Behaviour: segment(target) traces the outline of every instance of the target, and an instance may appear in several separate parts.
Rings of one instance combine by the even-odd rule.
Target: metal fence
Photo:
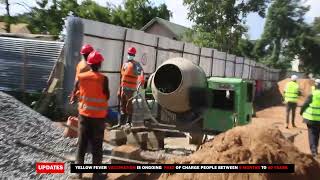
[[[0,90],[10,91],[14,90],[18,90],[28,92],[40,91],[47,87],[47,81],[55,63],[58,59],[65,43],[49,41],[32,40],[28,39],[16,38],[0,37]]]

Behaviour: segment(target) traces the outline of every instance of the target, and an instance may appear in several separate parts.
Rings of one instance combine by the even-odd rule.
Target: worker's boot
[[[296,126],[294,122],[292,125],[293,128],[296,128]]]
[[[126,124],[128,124],[131,128],[132,124],[132,115],[128,115],[127,118]]]
[[[125,114],[121,113],[120,118],[118,118],[118,124],[112,127],[112,129],[117,128],[123,125],[123,123],[125,120]]]

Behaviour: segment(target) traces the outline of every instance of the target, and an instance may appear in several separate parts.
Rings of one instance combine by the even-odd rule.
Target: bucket
[[[120,119],[119,115],[120,116],[119,112],[115,111],[110,108],[108,111],[108,114],[106,119],[106,123],[110,124],[112,126],[117,124],[118,122],[119,117]]]
[[[74,130],[68,127],[66,127],[64,131],[64,137],[75,138],[79,137],[78,136],[78,135],[77,131]],[[78,118],[73,116],[70,116],[69,118],[68,116],[67,125],[72,127],[76,129],[78,129]]]

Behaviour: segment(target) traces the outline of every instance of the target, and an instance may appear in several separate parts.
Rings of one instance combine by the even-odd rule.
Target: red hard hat
[[[104,59],[102,55],[97,51],[95,51],[95,50],[91,52],[88,56],[87,60],[87,64],[91,65],[96,64],[98,64],[102,62],[103,60],[104,62]]]
[[[92,46],[88,44],[84,44],[86,45],[83,45],[81,49],[80,54],[85,55],[83,54],[88,54],[92,52],[94,50]]]
[[[132,54],[135,55],[136,53],[136,49],[134,47],[130,47],[128,50],[128,54]]]

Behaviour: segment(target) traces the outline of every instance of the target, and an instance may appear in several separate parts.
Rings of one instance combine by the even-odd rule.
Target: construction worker
[[[81,49],[80,54],[84,56],[83,57],[78,64],[76,68],[76,73],[75,80],[77,80],[77,75],[78,77],[79,73],[90,71],[90,68],[87,63],[87,58],[89,54],[93,51],[94,51],[94,49],[90,44],[86,44],[84,45],[83,45]]]
[[[315,89],[312,93],[312,94],[308,96],[301,109],[300,113],[303,117],[304,121],[306,124],[308,128],[308,134],[309,144],[311,152],[314,157],[317,156],[318,152],[318,146],[320,131],[320,83],[316,84]]]
[[[83,45],[80,51],[80,53],[83,57],[79,62],[76,67],[75,83],[78,79],[77,80],[78,76],[80,73],[90,71],[90,67],[87,63],[87,58],[89,54],[93,51],[94,51],[94,49],[90,44],[87,44]],[[79,91],[78,91],[74,93],[76,94],[71,94],[71,97],[74,98],[78,96],[79,95]],[[69,100],[71,101],[71,102],[75,100],[73,99]]]
[[[299,86],[297,82],[298,77],[296,75],[292,75],[291,77],[291,81],[286,84],[286,87],[284,93],[284,97],[286,105],[286,128],[288,129],[290,113],[291,110],[292,116],[292,127],[296,127],[295,124],[295,113],[297,105],[298,98],[301,94],[301,92],[299,90]]]
[[[138,85],[143,85],[144,81],[144,74],[142,66],[138,62],[134,60],[136,54],[136,50],[133,46],[128,49],[128,57],[127,62],[124,63],[121,69],[121,81],[120,88],[118,92],[118,96],[120,100],[120,109],[121,113],[120,122],[118,122],[118,127],[119,125],[123,125],[125,121],[130,126],[131,126],[132,120],[133,106],[132,108],[132,98],[134,93],[137,89]]]
[[[315,81],[315,85],[313,86],[312,87],[312,91],[310,92],[313,92],[314,91],[316,86],[319,84],[320,84],[320,79],[316,79]]]
[[[102,55],[97,51],[93,51],[88,55],[87,64],[90,66],[91,70],[86,72],[80,73],[77,78],[73,92],[79,91],[79,102],[78,106],[79,116],[79,139],[77,157],[77,164],[84,164],[84,159],[88,143],[92,145],[93,164],[102,164],[102,146],[104,135],[105,123],[104,121],[107,116],[108,108],[109,91],[108,78],[98,72],[104,59]],[[101,176],[98,174],[94,174],[94,178]],[[81,173],[79,176],[82,177]]]

